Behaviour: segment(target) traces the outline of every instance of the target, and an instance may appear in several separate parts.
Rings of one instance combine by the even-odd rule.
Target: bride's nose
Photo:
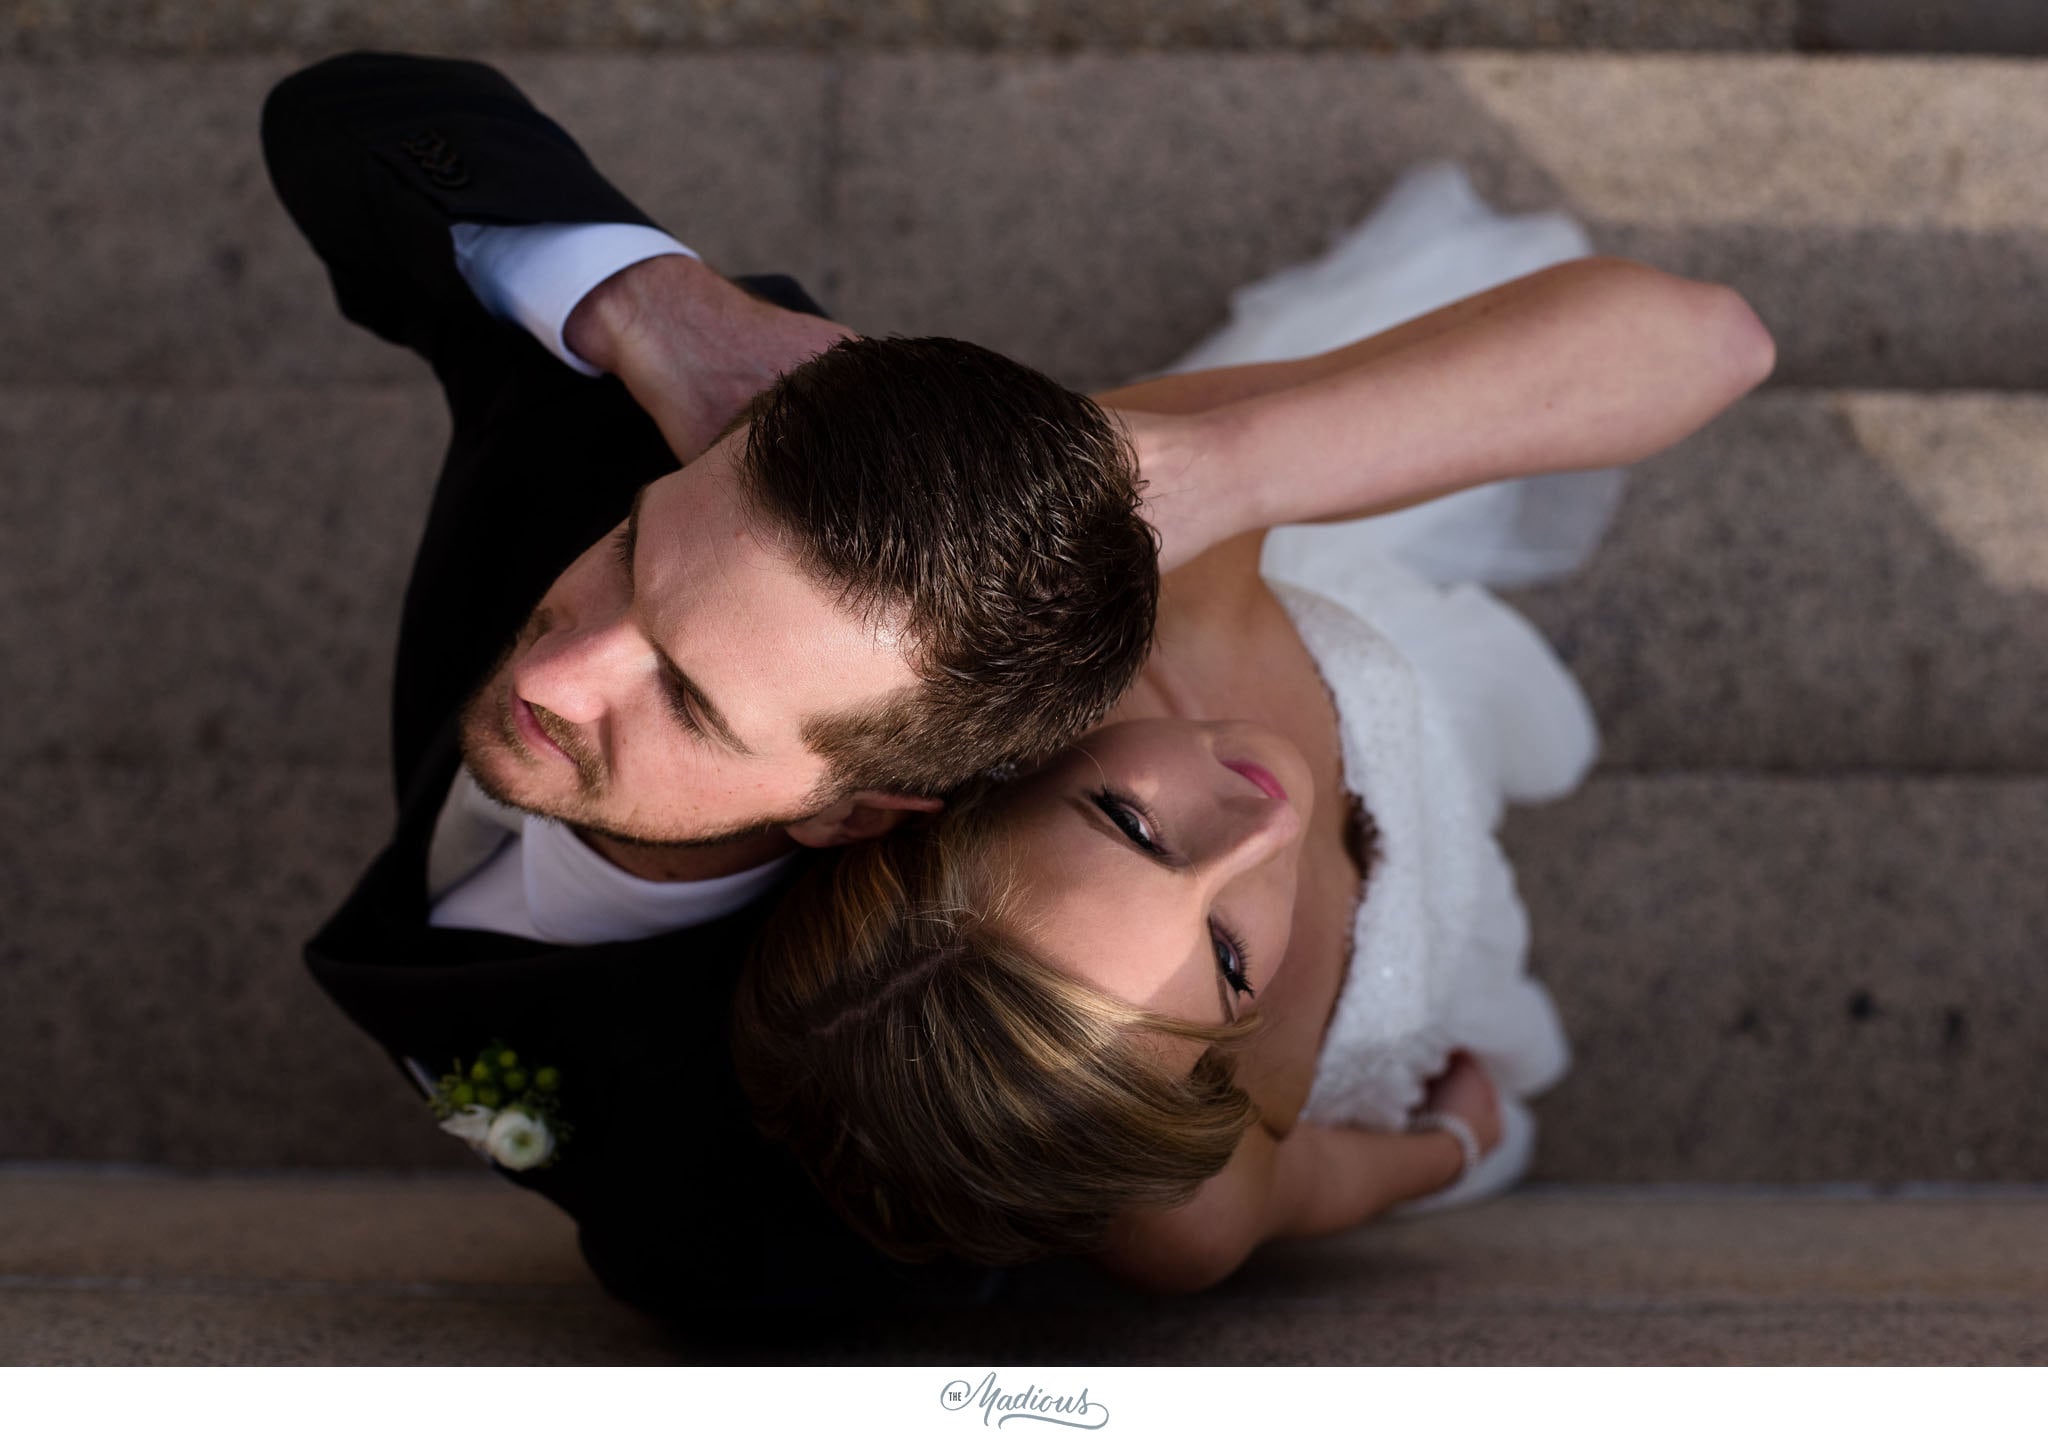
[[[1255,791],[1240,795],[1234,792],[1217,800],[1216,828],[1203,862],[1215,880],[1226,881],[1264,864],[1286,848],[1298,829],[1298,818],[1288,802],[1259,795]]]

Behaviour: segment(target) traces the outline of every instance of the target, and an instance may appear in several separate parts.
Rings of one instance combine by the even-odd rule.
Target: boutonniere
[[[513,1171],[542,1168],[556,1161],[572,1130],[560,1114],[561,1072],[551,1065],[528,1071],[504,1041],[494,1041],[465,1068],[460,1065],[439,1080],[438,1090],[428,1102],[442,1129],[466,1141],[474,1150]]]

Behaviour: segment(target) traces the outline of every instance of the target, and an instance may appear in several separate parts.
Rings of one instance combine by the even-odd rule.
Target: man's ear
[[[912,814],[936,812],[944,807],[942,799],[867,790],[862,789],[808,818],[783,827],[790,837],[802,845],[821,848],[880,837]]]

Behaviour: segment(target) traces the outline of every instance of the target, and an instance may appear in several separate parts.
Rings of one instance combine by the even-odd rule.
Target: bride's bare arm
[[[1257,1126],[1243,1138],[1226,1168],[1203,1184],[1192,1201],[1173,1208],[1134,1208],[1117,1220],[1097,1261],[1111,1273],[1156,1292],[1193,1292],[1214,1284],[1238,1268],[1257,1246],[1274,1238],[1323,1235],[1347,1230],[1399,1203],[1443,1188],[1459,1174],[1462,1156],[1456,1141],[1446,1133],[1386,1133],[1303,1121],[1280,1140]]]
[[[1299,358],[1210,368],[1147,379],[1092,395],[1102,405],[1151,414],[1193,414],[1289,387],[1381,359],[1416,342],[1489,315],[1526,288],[1555,284],[1565,278],[1575,281],[1585,266],[1597,266],[1614,260],[1591,258],[1557,265],[1438,308],[1398,326],[1332,350]]]
[[[1559,265],[1461,301],[1379,335],[1316,357],[1169,377],[1096,395],[1127,422],[1140,454],[1149,516],[1161,533],[1163,570],[1237,534],[1281,523],[1338,520],[1389,511],[1501,478],[1635,463],[1690,434],[1767,376],[1776,358],[1771,338],[1746,302],[1729,288],[1682,279],[1622,259],[1592,258]]]

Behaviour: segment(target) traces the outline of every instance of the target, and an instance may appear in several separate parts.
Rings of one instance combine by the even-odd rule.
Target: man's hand
[[[679,462],[686,464],[700,454],[754,396],[785,372],[854,333],[842,324],[781,308],[753,297],[696,259],[667,254],[635,264],[605,280],[576,306],[563,330],[567,346],[586,361],[619,377],[640,405],[655,419]]]

